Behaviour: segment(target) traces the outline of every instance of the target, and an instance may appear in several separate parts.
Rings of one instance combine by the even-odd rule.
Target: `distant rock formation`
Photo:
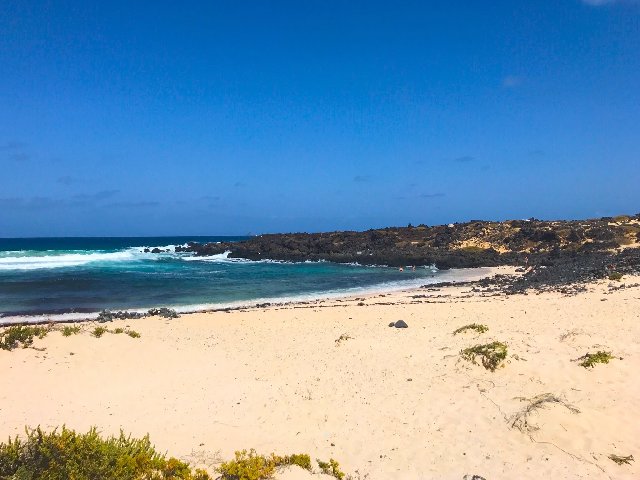
[[[583,253],[611,251],[616,248],[640,247],[640,214],[633,216],[604,217],[599,219],[566,221],[515,220],[502,222],[478,221],[429,227],[425,225],[368,230],[363,232],[295,233],[259,235],[244,241],[200,244],[192,242],[183,247],[176,247],[176,252],[191,252],[199,256],[217,255],[229,251],[229,258],[243,258],[253,260],[267,259],[289,261],[321,260],[344,263],[356,262],[365,265],[407,266],[412,265],[434,265],[440,269],[525,264],[527,260],[536,261],[552,256],[579,255]]]

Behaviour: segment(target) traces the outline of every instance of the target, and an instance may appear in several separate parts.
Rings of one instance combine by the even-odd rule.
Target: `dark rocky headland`
[[[440,269],[510,265],[545,265],[581,263],[589,258],[588,264],[621,264],[623,269],[637,264],[640,242],[640,214],[595,219],[564,221],[516,220],[500,222],[478,221],[428,227],[424,225],[376,229],[360,232],[353,232],[264,234],[244,241],[200,244],[191,242],[185,247],[177,247],[176,251],[191,252],[199,256],[217,255],[229,250],[229,257],[256,260],[268,259],[287,261],[327,261],[343,263],[355,262],[365,265],[405,266],[410,265],[434,265]]]

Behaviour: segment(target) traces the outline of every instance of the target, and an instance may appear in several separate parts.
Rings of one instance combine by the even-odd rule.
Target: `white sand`
[[[90,323],[82,334],[66,338],[56,331],[27,349],[0,352],[0,437],[23,433],[25,425],[50,429],[63,424],[84,431],[94,424],[104,433],[117,433],[120,428],[139,436],[148,433],[157,447],[196,465],[214,466],[240,448],[254,448],[263,453],[308,453],[314,458],[336,458],[347,473],[373,479],[459,479],[476,473],[489,480],[509,478],[619,479],[640,477],[640,286],[608,293],[608,281],[590,286],[589,292],[570,297],[554,294],[483,297],[467,288],[455,287],[369,296],[362,307],[357,299],[330,300],[304,305],[241,311],[192,314],[173,320],[154,318],[112,322],[108,328],[129,325],[143,335],[137,340],[124,335],[89,336]],[[506,366],[493,373],[459,358],[460,348],[495,340],[505,341],[510,348]],[[518,399],[545,393],[556,394],[581,411],[575,414],[560,404],[551,404],[531,415],[528,434],[510,426],[509,418],[527,404]],[[587,370],[571,360],[596,350],[609,350],[621,358]],[[489,325],[488,333],[452,335],[453,330],[472,321]],[[619,466],[606,457],[611,453],[636,456],[636,463]],[[405,319],[409,329],[388,328],[388,322]],[[278,478],[306,478],[300,471],[290,470]],[[353,337],[338,344],[334,341],[343,334]],[[624,278],[623,283],[638,283],[640,278]]]

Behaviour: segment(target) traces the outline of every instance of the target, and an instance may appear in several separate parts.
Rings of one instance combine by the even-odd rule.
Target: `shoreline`
[[[0,391],[0,436],[21,435],[26,425],[50,430],[63,424],[82,432],[95,425],[106,435],[123,430],[138,437],[147,434],[159,449],[210,472],[236,450],[252,448],[263,454],[309,453],[314,458],[336,458],[345,472],[375,478],[430,478],[457,479],[475,474],[487,478],[541,478],[585,479],[638,478],[639,464],[615,465],[607,455],[639,455],[640,440],[629,416],[640,402],[640,386],[634,376],[640,366],[640,325],[637,307],[640,296],[640,276],[625,276],[622,282],[600,281],[587,283],[584,290],[569,293],[542,291],[513,296],[479,284],[443,286],[313,302],[181,315],[177,320],[152,317],[99,324],[110,329],[131,328],[142,334],[139,339],[108,333],[97,339],[89,333],[96,323],[80,324],[81,333],[67,337],[56,331],[34,342],[33,348],[0,351],[0,365],[7,388]],[[505,342],[509,349],[503,367],[491,372],[460,357],[462,348],[494,341]],[[532,412],[524,429],[514,427],[511,420],[536,396],[551,393],[579,411],[574,412],[557,402]],[[584,369],[575,361],[586,352],[611,351],[614,357],[610,363]],[[486,324],[488,332],[453,335],[454,330],[471,323]],[[406,320],[408,329],[389,328],[389,321]],[[287,473],[275,478],[315,478]]]
[[[371,286],[333,292],[321,292],[296,295],[288,297],[281,297],[261,298],[214,304],[202,304],[182,306],[170,305],[161,305],[152,308],[163,307],[173,309],[179,314],[201,313],[258,308],[266,303],[280,306],[300,304],[308,302],[366,296],[419,289],[424,285],[430,285],[429,280],[434,279],[433,283],[448,282],[460,282],[477,281],[498,274],[515,274],[515,267],[500,266],[502,267],[486,267],[451,269],[434,272],[434,277],[422,277],[418,279],[383,283]],[[79,323],[95,321],[102,310],[98,311],[81,312],[47,313],[28,315],[0,315],[0,327],[5,327],[13,325],[39,325],[51,323]],[[111,312],[122,311],[132,313],[145,314],[150,308],[131,308],[126,310],[110,309]]]

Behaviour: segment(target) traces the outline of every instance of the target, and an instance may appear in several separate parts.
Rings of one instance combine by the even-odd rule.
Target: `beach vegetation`
[[[464,359],[478,365],[477,358],[480,357],[480,360],[485,369],[495,371],[498,367],[503,365],[503,363],[507,356],[507,344],[497,341],[486,344],[478,345],[461,350],[460,354]]]
[[[319,467],[322,473],[325,474],[330,475],[334,477],[339,480],[343,480],[345,476],[345,473],[341,471],[339,467],[339,463],[332,458],[328,462],[324,462],[319,459],[316,459]]]
[[[63,336],[68,337],[74,335],[79,334],[81,330],[80,326],[75,325],[71,326],[66,325],[68,326],[63,326],[61,331]]]
[[[621,273],[617,272],[614,271],[609,274],[608,279],[612,281],[619,281],[621,280],[623,276]]]
[[[103,336],[103,334],[108,332],[108,329],[104,327],[100,326],[97,326],[93,329],[92,334],[93,336],[97,338],[99,338]]]
[[[463,333],[469,330],[473,330],[481,334],[486,332],[489,330],[488,326],[481,324],[472,323],[461,327],[457,329],[453,332],[453,335],[456,335],[460,333]]]
[[[205,470],[192,470],[188,464],[176,459],[157,452],[147,436],[139,439],[126,435],[121,431],[119,436],[102,437],[94,427],[84,434],[78,433],[63,426],[61,430],[56,429],[49,433],[43,432],[39,427],[35,429],[27,429],[25,438],[8,439],[8,443],[0,443],[0,478],[26,480],[44,479],[53,480],[82,479],[101,479],[124,480],[142,479],[165,480],[212,480]]]
[[[130,329],[126,328],[118,327],[110,331],[108,328],[100,326],[96,326],[92,332],[92,335],[97,338],[102,337],[105,333],[118,334],[126,334],[132,338],[140,338],[140,333]]]
[[[538,429],[539,428],[529,422],[530,416],[537,411],[546,407],[546,406],[554,404],[563,406],[571,412],[575,414],[580,413],[579,409],[569,404],[558,396],[550,393],[544,393],[531,398],[521,397],[517,397],[517,399],[523,402],[527,402],[527,405],[522,409],[514,414],[509,420],[511,427],[516,428],[523,432],[530,432]]]
[[[352,337],[345,333],[346,334],[341,334],[335,341],[336,346],[340,346],[340,344],[344,341],[349,340],[354,338]]]
[[[36,326],[25,326],[19,325],[6,328],[0,333],[0,349],[7,350],[12,350],[19,347],[25,348],[29,347],[33,344],[34,338],[44,338],[50,330],[50,327]]]
[[[608,364],[610,360],[615,358],[611,352],[599,351],[595,353],[588,353],[583,356],[578,358],[579,365],[585,368],[594,367],[597,363]]]
[[[620,456],[615,454],[611,454],[607,457],[619,465],[627,464],[631,464],[631,462],[635,460],[634,459],[633,455],[624,456]]]
[[[235,458],[227,462],[223,462],[216,470],[221,476],[220,478],[224,480],[261,480],[271,478],[275,472],[277,468],[286,466],[295,465],[312,472],[311,457],[307,454],[295,454],[287,456],[279,456],[272,454],[270,456],[258,455],[254,449],[249,450],[235,451]]]

